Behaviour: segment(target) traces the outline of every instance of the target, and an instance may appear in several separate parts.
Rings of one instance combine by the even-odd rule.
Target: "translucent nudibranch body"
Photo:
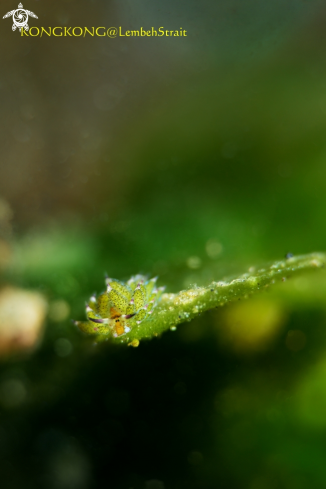
[[[96,334],[117,337],[129,333],[132,329],[137,327],[144,320],[150,317],[164,290],[164,287],[158,288],[156,286],[157,277],[149,280],[145,277],[141,275],[135,275],[126,283],[110,278],[106,279],[107,290],[96,298],[93,294],[86,305],[87,321],[75,321],[76,326],[82,331],[89,334]]]

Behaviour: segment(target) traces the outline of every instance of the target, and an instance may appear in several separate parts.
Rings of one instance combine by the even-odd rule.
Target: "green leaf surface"
[[[151,318],[142,322],[137,328],[133,328],[128,334],[112,339],[116,343],[126,343],[137,347],[140,340],[154,337],[169,329],[174,330],[178,324],[191,320],[202,313],[211,309],[223,306],[236,300],[247,298],[251,295],[263,290],[269,286],[310,270],[324,268],[326,261],[326,255],[322,253],[314,253],[298,256],[278,261],[256,269],[252,267],[248,272],[238,277],[212,283],[205,287],[194,287],[175,294],[163,293],[161,301],[154,310]]]

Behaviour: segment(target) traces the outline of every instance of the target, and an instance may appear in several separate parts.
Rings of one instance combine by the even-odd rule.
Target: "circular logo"
[[[27,24],[28,19],[28,15],[25,9],[17,9],[13,14],[13,20],[14,24],[18,27],[21,27]]]

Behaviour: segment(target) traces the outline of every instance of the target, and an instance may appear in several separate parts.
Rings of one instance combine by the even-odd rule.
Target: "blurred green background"
[[[104,272],[122,281],[137,273],[156,275],[170,293],[246,271],[252,266],[283,257],[287,253],[302,254],[326,249],[326,9],[323,1],[169,1],[33,0],[23,4],[40,18],[30,20],[30,26],[114,26],[126,29],[148,28],[187,29],[187,38],[21,38],[18,31],[12,33],[10,17],[1,22],[0,125],[0,472],[1,488],[86,489],[90,488],[145,489],[197,489],[201,488],[286,489],[326,488],[326,341],[325,272],[300,277],[246,302],[213,311],[135,349],[106,344],[97,345],[74,328],[70,319],[84,319],[84,301],[104,288]],[[1,2],[3,15],[18,6],[7,0]]]

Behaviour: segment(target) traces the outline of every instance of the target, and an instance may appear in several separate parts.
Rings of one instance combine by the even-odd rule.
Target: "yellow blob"
[[[266,350],[274,340],[286,320],[286,314],[282,307],[276,302],[268,299],[258,299],[247,302],[239,302],[225,309],[217,316],[218,325],[218,334],[221,341],[231,349],[239,353],[246,352],[257,352]]]

